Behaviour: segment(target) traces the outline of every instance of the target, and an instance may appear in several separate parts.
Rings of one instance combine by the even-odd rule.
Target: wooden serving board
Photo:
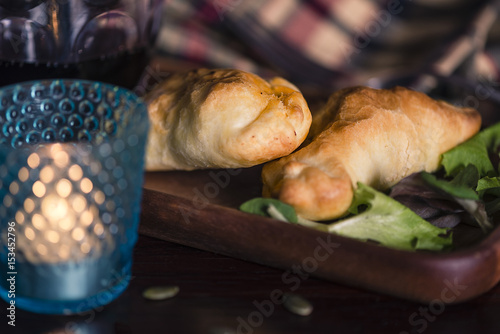
[[[146,172],[139,231],[141,234],[265,265],[283,269],[283,281],[291,280],[294,273],[305,274],[418,302],[429,303],[437,300],[444,303],[456,303],[465,301],[484,293],[500,281],[500,228],[483,237],[476,227],[456,231],[456,238],[460,244],[457,250],[446,253],[416,252],[401,251],[322,232],[304,227],[241,212],[236,208],[246,200],[261,195],[260,167],[247,169],[182,172]]]

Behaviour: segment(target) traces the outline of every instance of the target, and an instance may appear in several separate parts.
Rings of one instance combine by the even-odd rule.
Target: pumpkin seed
[[[178,294],[179,290],[180,290],[178,286],[155,286],[145,289],[142,295],[144,298],[152,300],[162,300],[166,299],[171,298]]]
[[[307,300],[303,297],[299,295],[290,293],[285,293],[283,296],[283,306],[289,311],[295,314],[303,316],[307,316],[311,314],[313,310],[313,305]]]

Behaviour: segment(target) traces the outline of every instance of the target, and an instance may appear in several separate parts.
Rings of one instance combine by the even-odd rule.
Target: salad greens
[[[333,233],[365,241],[369,240],[378,242],[383,245],[400,249],[411,250],[419,249],[436,250],[441,250],[451,245],[451,234],[447,236],[441,236],[447,234],[448,230],[436,227],[420,217],[408,208],[386,195],[360,182],[354,194],[354,198],[349,211],[353,215],[341,220],[328,224],[309,221],[299,217],[287,222],[303,225],[317,229],[321,231]],[[266,207],[271,209],[277,200],[266,198],[256,198],[242,204],[240,208],[243,211],[278,218],[272,214],[273,210],[261,209]],[[285,211],[295,210],[290,206],[283,204],[287,207]]]
[[[445,173],[444,179],[438,179],[433,175],[426,173],[422,173],[423,178],[431,185],[437,189],[447,194],[463,207],[466,211],[470,213],[480,227],[487,233],[493,226],[490,220],[491,216],[500,210],[500,173],[498,164],[500,140],[500,122],[485,129],[464,143],[443,154],[442,163]]]
[[[296,223],[298,219],[294,208],[291,206],[282,202],[279,200],[271,198],[255,198],[243,203],[240,207],[241,211],[247,212],[263,216],[272,217],[276,219],[289,222]]]
[[[354,215],[330,225],[328,230],[333,233],[363,240],[373,240],[390,247],[409,250],[419,249],[434,250],[441,250],[451,245],[452,241],[451,234],[446,235],[449,230],[436,227],[426,221],[402,204],[386,195],[359,182],[349,212]],[[367,205],[365,210],[359,210]]]
[[[276,199],[264,198],[256,198],[242,204],[240,210],[247,212],[275,218],[292,223],[306,226],[322,231],[366,241],[374,241],[386,246],[406,250],[428,250],[437,251],[452,248],[452,234],[450,229],[434,226],[395,199],[364,184],[358,183],[349,212],[349,216],[332,222],[324,223],[309,221],[297,215],[294,208]],[[498,166],[500,162],[498,150],[500,146],[500,122],[483,130],[469,140],[442,155],[443,174],[439,172],[432,174],[421,171],[419,181],[455,202],[468,213],[484,232],[488,232],[493,226],[489,218],[500,209],[500,171]]]
[[[475,190],[476,187],[479,180],[479,175],[478,170],[475,165],[467,165],[467,167],[463,168],[456,176],[449,181],[444,179],[438,179],[435,175],[424,172],[421,173],[423,180],[429,184],[446,192],[447,193],[460,198],[475,200],[479,200],[479,196]]]
[[[486,207],[482,200],[482,198],[477,191],[477,187],[480,180],[479,172],[475,165],[469,164],[458,172],[456,176],[449,181],[444,179],[439,179],[434,175],[428,173],[422,172],[422,177],[428,184],[445,193],[453,200],[457,203],[474,218],[475,222],[486,232],[493,227],[489,219]]]
[[[491,176],[498,176],[498,168],[494,166],[490,158],[490,154],[496,151],[500,144],[500,123],[497,123],[480,132],[469,140],[443,154],[442,163],[447,176],[453,176],[469,165],[474,165],[478,170],[480,177]]]

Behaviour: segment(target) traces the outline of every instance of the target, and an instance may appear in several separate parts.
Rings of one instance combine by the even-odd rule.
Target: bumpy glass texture
[[[73,63],[113,55],[124,51],[133,52],[139,49],[151,47],[151,42],[155,37],[158,31],[163,0],[73,0],[57,1],[35,0],[0,0],[0,60],[61,64]]]
[[[136,84],[149,61],[160,26],[163,0],[0,0],[0,74],[0,86],[31,80],[74,78],[107,82],[132,89]]]
[[[51,305],[37,305],[34,311],[50,313],[68,312],[95,307],[101,303],[85,304],[91,297],[122,284],[129,274],[131,254],[137,235],[144,162],[144,150],[148,127],[146,106],[130,91],[112,85],[87,81],[56,80],[25,83],[0,89],[0,213],[1,240],[0,257],[2,266],[0,276],[5,275],[4,267],[7,256],[7,231],[9,222],[15,224],[15,242],[18,279],[18,297],[26,299],[26,305],[36,305],[30,298],[46,301]],[[30,278],[41,272],[45,273],[37,281],[39,289],[33,288]],[[67,280],[80,280],[76,286]],[[111,296],[120,293],[116,288]]]

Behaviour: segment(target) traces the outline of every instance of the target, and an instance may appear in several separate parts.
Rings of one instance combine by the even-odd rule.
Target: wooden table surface
[[[455,305],[444,305],[440,300],[424,305],[336,284],[314,278],[296,276],[296,281],[283,280],[283,271],[141,235],[134,251],[133,277],[127,290],[112,303],[100,309],[73,316],[47,316],[16,310],[16,328],[6,325],[6,302],[1,302],[0,333],[92,334],[109,333],[123,334],[136,333],[206,333],[210,334],[255,333],[385,333],[440,333],[500,333],[500,286],[495,287],[487,293],[466,303]],[[306,317],[292,314],[281,306],[271,302],[271,293],[275,290],[298,293],[314,304],[314,312]],[[141,294],[144,289],[154,285],[179,285],[180,293],[172,299],[161,301],[146,301]],[[456,293],[460,293],[461,286],[455,286]]]

